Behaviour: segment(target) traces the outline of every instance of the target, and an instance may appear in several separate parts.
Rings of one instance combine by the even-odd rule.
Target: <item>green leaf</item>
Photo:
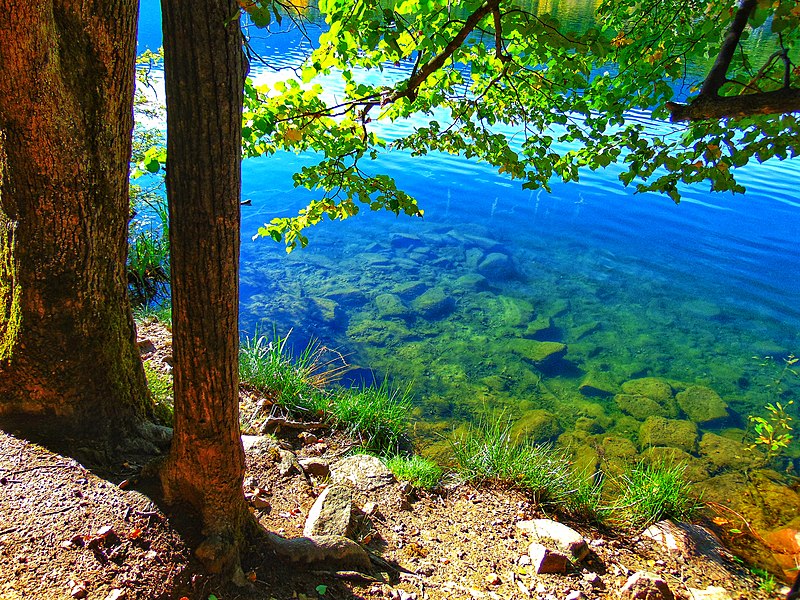
[[[324,596],[326,594],[327,590],[328,589],[326,585],[321,584],[317,586],[316,585],[315,589],[320,596]]]

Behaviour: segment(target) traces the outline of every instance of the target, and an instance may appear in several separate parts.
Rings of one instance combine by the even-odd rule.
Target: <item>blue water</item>
[[[616,168],[584,173],[579,183],[553,183],[552,192],[529,191],[483,164],[435,153],[421,158],[392,151],[374,167],[395,177],[399,186],[417,198],[426,215],[420,219],[367,211],[343,222],[325,222],[309,231],[310,247],[287,255],[282,245],[252,235],[273,217],[293,215],[315,196],[293,187],[291,175],[314,157],[282,154],[243,162],[243,196],[253,203],[242,207],[241,289],[240,322],[244,336],[257,329],[287,335],[300,349],[312,339],[343,354],[353,368],[349,381],[391,378],[397,385],[413,387],[417,433],[434,441],[441,429],[503,410],[514,421],[544,412],[557,422],[560,443],[611,456],[615,439],[631,439],[644,454],[642,415],[634,418],[616,396],[630,380],[653,376],[670,383],[676,395],[690,386],[711,387],[728,405],[728,419],[700,424],[700,429],[740,442],[752,414],[765,415],[765,404],[800,398],[800,378],[785,363],[800,351],[800,286],[797,275],[797,242],[800,232],[800,160],[771,161],[737,170],[737,179],[748,188],[745,195],[711,194],[704,185],[686,189],[680,206],[657,194],[634,194],[619,183]],[[252,65],[254,77],[297,63],[308,44],[298,35],[260,36],[252,42],[271,67]],[[706,497],[744,498],[702,445],[686,456],[707,482]],[[158,46],[158,2],[143,1],[139,48]],[[518,349],[531,340],[566,344],[566,353],[536,365]],[[765,509],[735,505],[757,525],[768,528],[791,519],[796,510],[779,519]],[[653,128],[668,129],[645,114],[630,114]],[[599,394],[583,384],[601,381],[605,391]],[[481,267],[491,258],[502,260],[496,268]],[[402,68],[389,68],[388,77],[402,77]],[[398,126],[382,130],[387,137],[399,134]],[[800,456],[796,441],[788,455]],[[796,403],[788,409],[797,423]]]

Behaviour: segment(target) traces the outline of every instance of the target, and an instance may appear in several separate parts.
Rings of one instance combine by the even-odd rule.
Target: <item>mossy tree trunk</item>
[[[166,182],[170,216],[171,278],[173,306],[174,394],[174,434],[170,454],[160,473],[166,501],[192,513],[202,523],[204,540],[196,552],[209,571],[233,573],[238,568],[240,547],[253,521],[243,497],[244,457],[239,430],[238,387],[238,276],[240,235],[241,125],[245,63],[236,0],[162,0],[164,36],[168,164]]]
[[[147,412],[146,382],[135,343],[135,330],[127,294],[125,268],[129,206],[128,175],[131,140],[137,10],[137,0],[38,0],[0,0],[0,226],[4,226],[1,275],[0,337],[4,346],[0,364],[0,418],[6,427],[22,426],[26,432],[43,435],[50,429],[59,436],[118,441],[138,430]]]

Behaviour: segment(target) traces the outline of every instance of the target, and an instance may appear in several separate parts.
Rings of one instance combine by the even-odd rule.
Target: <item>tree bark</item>
[[[135,342],[135,328],[128,299],[125,272],[129,205],[128,177],[131,142],[137,7],[136,0],[40,0],[0,0],[0,217],[0,226],[14,235],[5,235],[1,258],[14,267],[1,269],[0,339],[5,351],[0,352],[0,421],[7,427],[23,427],[28,434],[101,439],[118,443],[140,427],[148,411],[146,382]]]
[[[238,420],[238,274],[240,233],[241,127],[245,62],[236,0],[162,0],[167,118],[167,168],[166,183],[171,222],[170,233],[173,316],[174,386],[175,409],[173,442],[170,454],[160,473],[166,501],[194,515],[202,525],[205,539],[196,553],[209,571],[232,574],[239,566],[239,549],[252,520],[243,496],[244,457]]]

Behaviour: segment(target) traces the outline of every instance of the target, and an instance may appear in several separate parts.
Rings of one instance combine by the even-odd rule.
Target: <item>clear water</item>
[[[344,353],[353,367],[352,380],[390,377],[399,385],[412,384],[417,406],[418,432],[424,436],[501,409],[514,420],[546,409],[566,434],[562,441],[585,443],[587,431],[601,441],[624,436],[637,444],[641,419],[634,419],[614,398],[626,381],[647,376],[667,379],[676,391],[698,384],[715,390],[729,406],[729,418],[700,428],[740,440],[749,414],[763,414],[766,403],[799,398],[800,378],[785,369],[785,359],[800,352],[800,286],[797,275],[797,242],[800,231],[800,161],[769,162],[740,170],[739,178],[749,190],[742,196],[710,194],[703,186],[687,190],[680,206],[659,195],[634,195],[619,184],[615,168],[583,175],[580,183],[554,184],[552,193],[525,191],[487,166],[440,153],[417,159],[395,151],[376,166],[395,177],[401,187],[417,197],[426,214],[422,220],[365,211],[347,222],[325,223],[310,231],[311,245],[288,256],[282,247],[266,239],[250,240],[258,227],[276,216],[291,216],[313,196],[292,186],[291,175],[312,157],[283,154],[244,161],[243,197],[253,202],[242,208],[241,329],[248,334],[256,328],[286,334],[300,347],[313,338]],[[260,51],[277,67],[293,64],[301,54],[303,41],[292,35],[258,40]],[[538,365],[525,356],[522,339],[565,343],[564,355]],[[144,28],[142,44],[156,46],[157,32]],[[152,21],[156,12],[143,2],[143,16]],[[581,385],[601,381],[605,394]],[[270,77],[268,69],[255,69],[255,76]],[[630,118],[650,121],[644,113]],[[799,456],[796,442],[789,455]],[[797,421],[797,404],[789,409]]]

